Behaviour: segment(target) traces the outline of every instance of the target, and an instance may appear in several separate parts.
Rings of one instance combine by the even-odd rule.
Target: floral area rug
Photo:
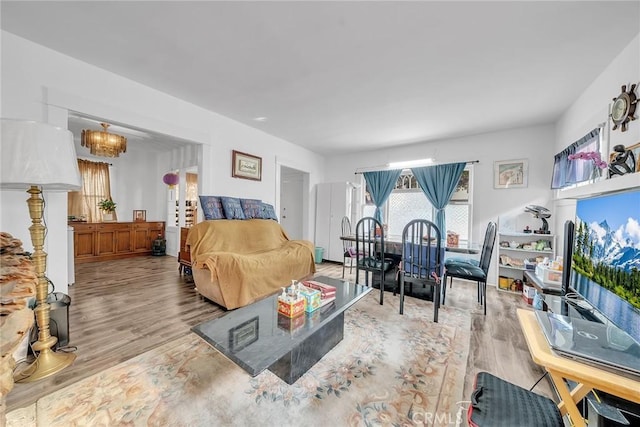
[[[405,315],[398,315],[398,298],[389,296],[382,307],[371,293],[345,312],[345,338],[293,385],[289,385],[267,370],[253,378],[194,334],[190,334],[44,397],[31,407],[17,410],[7,414],[7,426],[256,426],[387,426],[418,425],[439,426],[459,424],[465,399],[462,395],[470,338],[470,317],[468,313],[451,307],[441,307],[438,323],[433,323],[432,303],[412,298],[405,299]]]

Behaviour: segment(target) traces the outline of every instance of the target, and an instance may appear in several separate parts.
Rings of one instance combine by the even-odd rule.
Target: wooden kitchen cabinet
[[[124,222],[102,223],[86,223],[74,222],[69,224],[74,228],[74,241],[75,263],[82,263],[116,259],[142,255],[151,255],[153,241],[159,236],[164,237],[164,222]]]
[[[150,253],[152,246],[152,242],[159,236],[164,238],[164,222],[133,222],[133,252],[141,252]]]
[[[92,224],[82,224],[82,227],[78,227],[76,222],[72,224],[74,231],[74,257],[77,262],[83,262],[79,259],[94,257],[96,251],[95,234],[96,226]]]

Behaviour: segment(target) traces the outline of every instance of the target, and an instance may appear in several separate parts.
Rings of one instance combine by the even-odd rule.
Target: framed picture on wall
[[[133,221],[136,222],[145,222],[146,220],[146,210],[134,210],[133,213]]]
[[[524,159],[514,160],[498,161],[494,162],[494,188],[500,189],[515,188],[522,188],[527,187],[528,181],[528,161]]]
[[[261,181],[262,163],[262,158],[234,150],[232,152],[232,177],[254,180]]]

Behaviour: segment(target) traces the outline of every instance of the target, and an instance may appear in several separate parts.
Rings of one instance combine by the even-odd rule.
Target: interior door
[[[303,238],[303,201],[307,199],[304,196],[304,191],[305,173],[297,170],[282,166],[280,178],[280,210],[279,215],[280,223],[292,240],[298,240]]]

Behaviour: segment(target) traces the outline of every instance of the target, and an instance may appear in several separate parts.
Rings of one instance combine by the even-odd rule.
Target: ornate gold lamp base
[[[34,249],[32,256],[31,256],[38,281],[36,288],[36,306],[34,310],[38,329],[38,339],[32,346],[34,352],[38,352],[36,359],[29,367],[14,376],[14,381],[19,382],[30,382],[42,379],[58,372],[70,365],[75,360],[76,355],[72,353],[56,353],[51,349],[57,343],[57,337],[50,335],[50,306],[47,301],[48,291],[48,281],[45,276],[46,262],[46,254],[43,250],[46,227],[42,224],[43,210],[43,200],[41,196],[41,190],[36,186],[31,186],[27,192],[32,195],[27,201],[32,224],[29,228]]]
[[[25,383],[37,381],[55,374],[73,363],[76,358],[76,354],[70,353],[56,353],[49,349],[41,351],[38,355],[37,359],[27,368],[18,374],[19,378],[15,381]]]

